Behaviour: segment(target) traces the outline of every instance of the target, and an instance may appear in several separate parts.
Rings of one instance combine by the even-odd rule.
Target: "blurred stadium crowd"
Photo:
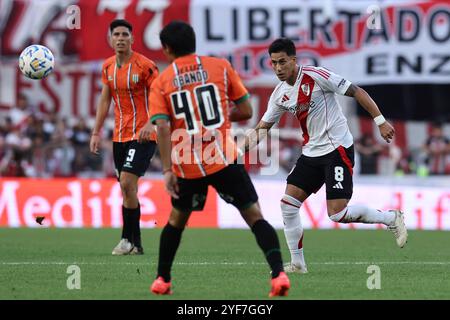
[[[25,95],[19,95],[16,107],[11,109],[10,112],[0,117],[0,176],[7,177],[115,177],[111,143],[112,129],[103,132],[103,143],[100,155],[95,155],[89,152],[90,129],[85,119],[64,119],[55,114],[42,114],[30,103]],[[449,139],[444,134],[440,123],[434,123],[428,137],[420,150],[403,150],[394,143],[388,144],[381,144],[371,137],[366,135],[355,137],[356,158],[355,163],[355,171],[360,174],[373,174],[392,175],[415,174],[422,176],[430,174],[435,175],[450,174],[450,146]],[[280,174],[284,175],[291,170],[301,152],[301,142],[294,139],[280,139],[279,161],[280,165]],[[161,173],[161,163],[157,153],[151,163],[148,173]],[[251,174],[258,174],[262,164],[246,166]]]
[[[33,106],[29,104],[26,96],[20,95],[16,108],[12,108],[8,115],[0,118],[0,176],[19,177],[81,177],[85,176],[94,177],[110,177],[115,176],[112,152],[112,130],[105,130],[102,148],[100,155],[95,155],[89,152],[89,143],[91,130],[84,119],[78,119],[71,125],[67,119],[60,118],[57,114],[44,114],[37,111]],[[159,158],[155,158],[152,162],[149,170],[160,172],[160,165]]]

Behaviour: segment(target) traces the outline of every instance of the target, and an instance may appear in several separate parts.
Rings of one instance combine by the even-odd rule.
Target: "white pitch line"
[[[337,261],[333,262],[310,262],[309,265],[450,265],[450,261],[375,261]],[[156,262],[75,262],[52,261],[42,262],[33,261],[11,262],[4,262],[0,261],[0,265],[6,266],[23,265],[95,265],[156,265]],[[203,265],[228,265],[232,266],[247,265],[264,265],[267,263],[249,262],[175,262],[174,265],[186,265],[190,266]]]

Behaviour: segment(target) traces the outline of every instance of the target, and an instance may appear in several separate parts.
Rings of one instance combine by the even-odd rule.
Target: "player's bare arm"
[[[235,122],[247,120],[251,118],[253,114],[253,112],[249,99],[244,99],[246,100],[236,103],[236,106],[230,110],[230,112],[229,117],[230,121]]]
[[[394,136],[395,132],[393,127],[388,121],[384,119],[377,105],[367,92],[363,89],[353,84],[351,84],[344,95],[351,97],[354,97],[357,101],[372,117],[377,124],[381,135],[386,142],[390,144],[390,142]]]
[[[100,100],[97,108],[96,117],[94,128],[92,132],[90,143],[90,151],[95,154],[99,153],[98,149],[100,142],[100,136],[99,134],[101,129],[108,114],[109,109],[111,102],[112,97],[108,85],[103,84]]]
[[[248,133],[245,138],[245,142],[244,145],[238,147],[241,151],[242,149],[244,153],[248,151],[254,147],[261,141],[266,137],[269,131],[275,123],[263,122],[265,121],[260,121],[255,128]]]
[[[178,193],[178,189],[177,178],[170,168],[172,167],[171,158],[172,145],[171,140],[171,131],[169,121],[162,119],[157,119],[156,122],[157,132],[158,146],[160,153],[162,163],[164,178],[165,186],[168,193],[173,197],[177,199],[179,198]]]

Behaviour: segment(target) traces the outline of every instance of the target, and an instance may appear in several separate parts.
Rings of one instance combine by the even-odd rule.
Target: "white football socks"
[[[362,205],[353,205],[347,207],[342,211],[330,216],[330,219],[333,221],[343,223],[360,223],[373,224],[380,223],[389,226],[393,224],[395,220],[395,213],[390,211],[382,211],[370,208],[366,206]]]
[[[293,197],[285,194],[282,199],[280,204],[284,225],[284,232],[286,239],[291,255],[291,263],[298,265],[305,265],[305,262],[303,252],[303,228],[300,217],[299,210],[301,206],[302,202],[301,202]]]

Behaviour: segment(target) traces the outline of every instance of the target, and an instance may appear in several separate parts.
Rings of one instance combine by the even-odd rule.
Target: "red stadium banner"
[[[133,35],[135,40],[133,44],[133,49],[149,57],[154,60],[164,60],[159,39],[159,33],[164,25],[173,20],[180,20],[189,22],[190,0],[164,1],[145,1],[141,0],[123,1],[79,0],[78,5],[80,6],[82,17],[80,32],[82,47],[79,51],[80,60],[101,60],[113,54],[109,45],[107,35],[108,28],[111,21],[117,18],[125,18],[133,23]]]
[[[267,47],[277,37],[289,37],[295,41],[299,60],[302,64],[322,65],[360,84],[397,83],[448,83],[449,66],[448,42],[450,37],[450,5],[449,1],[405,0],[376,2],[368,0],[307,1],[300,4],[291,0],[267,1],[253,0],[233,1],[199,0],[154,0],[104,1],[98,0],[47,1],[33,0],[25,1],[13,0],[0,3],[0,57],[15,59],[26,46],[32,43],[38,43],[48,46],[54,52],[58,64],[67,63],[103,60],[113,54],[108,42],[108,25],[114,18],[125,18],[134,25],[134,49],[152,59],[158,61],[164,60],[159,41],[159,33],[164,25],[173,20],[183,20],[191,23],[196,31],[197,41],[197,53],[227,57],[249,85],[272,86],[276,83],[267,54]]]
[[[94,180],[90,179],[52,179],[48,180],[30,179],[1,179],[0,184],[0,226],[11,227],[37,227],[41,226],[36,222],[36,217],[44,217],[44,225],[51,227],[91,227],[95,228],[108,227],[122,227],[122,198],[119,184],[113,179]],[[165,191],[163,182],[159,180],[153,180],[141,179],[138,192],[141,208],[141,226],[144,228],[163,227],[167,222],[171,207],[170,199]],[[214,190],[209,190],[210,195],[203,211],[193,213],[189,221],[189,227],[217,227],[217,197]]]
[[[189,22],[190,0],[184,0],[170,1],[166,0],[156,1],[141,0],[119,1],[85,0],[60,1],[56,0],[45,1],[37,0],[15,0],[0,2],[0,57],[18,57],[21,51],[30,44],[39,43],[48,46],[53,52],[59,62],[82,61],[102,60],[113,54],[108,42],[108,28],[111,21],[117,18],[123,18],[129,20],[133,25],[134,44],[133,49],[155,60],[164,60],[159,40],[159,33],[164,25],[173,20],[181,20]],[[73,23],[79,20],[79,25]]]

